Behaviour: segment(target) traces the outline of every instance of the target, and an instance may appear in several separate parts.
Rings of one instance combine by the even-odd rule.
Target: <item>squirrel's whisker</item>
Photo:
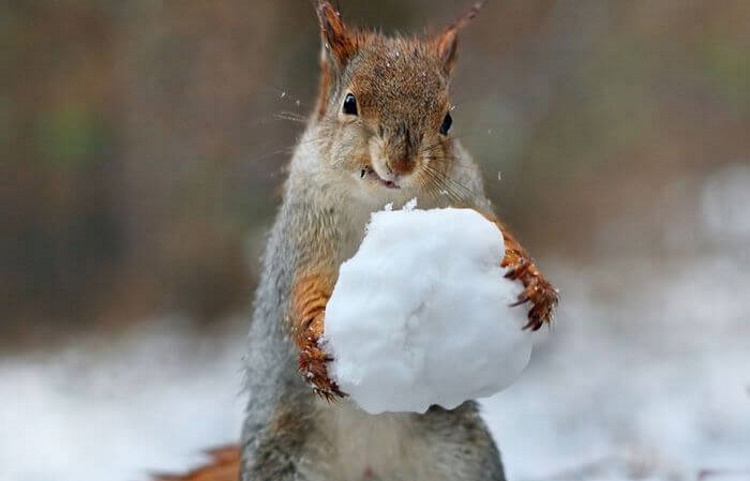
[[[307,120],[304,116],[292,112],[284,111],[273,115],[277,120],[288,120],[301,123],[306,125]]]
[[[423,171],[427,174],[434,184],[441,189],[440,193],[447,196],[456,203],[462,205],[470,205],[471,203],[467,201],[472,198],[472,194],[470,190],[458,182],[433,168],[430,164],[425,164],[423,167]]]
[[[294,152],[294,146],[284,147],[261,155],[253,158],[257,161],[263,160],[276,155],[283,154],[290,154]]]

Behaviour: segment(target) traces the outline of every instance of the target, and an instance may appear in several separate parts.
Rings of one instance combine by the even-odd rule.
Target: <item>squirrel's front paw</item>
[[[554,318],[554,310],[558,303],[559,293],[544,277],[530,260],[523,258],[517,258],[507,264],[508,270],[505,277],[512,280],[520,280],[524,286],[524,290],[513,305],[520,305],[528,302],[532,304],[528,312],[528,321],[524,329],[538,330],[545,324],[551,324]]]
[[[305,338],[302,344],[299,359],[298,369],[312,387],[314,392],[329,401],[347,396],[339,388],[337,384],[328,377],[328,363],[334,359],[322,350],[316,337],[309,336]]]

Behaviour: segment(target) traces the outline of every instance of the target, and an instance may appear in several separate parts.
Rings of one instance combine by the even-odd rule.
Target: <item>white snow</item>
[[[746,247],[750,239],[750,213],[748,209],[750,202],[750,167],[746,162],[726,166],[711,175],[705,183],[702,193],[702,221],[712,240],[719,244],[726,244],[733,241]]]
[[[522,290],[521,283],[503,278],[506,270],[499,266],[505,251],[502,235],[498,228],[473,209],[453,209],[415,210],[412,202],[403,210],[374,212],[359,251],[340,267],[339,278],[326,310],[325,332],[326,348],[334,357],[331,372],[340,387],[368,413],[411,411],[424,412],[433,403],[450,409],[467,400],[494,394],[512,383],[528,363],[532,345],[530,333],[522,329],[526,321],[526,307],[510,307]]]
[[[523,376],[510,388],[484,402],[485,416],[503,454],[508,480],[599,480],[648,479],[694,481],[703,469],[713,472],[705,480],[750,479],[750,325],[747,298],[739,293],[750,292],[750,270],[747,260],[731,253],[725,257],[698,256],[685,263],[644,257],[602,261],[595,264],[543,265],[547,274],[565,288],[554,333],[537,337],[535,356]]]
[[[163,329],[143,328],[119,340],[92,338],[48,355],[17,358],[0,358],[0,481],[145,481],[154,472],[183,472],[208,460],[201,452],[218,445],[237,442],[242,422],[241,363],[244,335],[214,339],[195,336],[159,321]]]

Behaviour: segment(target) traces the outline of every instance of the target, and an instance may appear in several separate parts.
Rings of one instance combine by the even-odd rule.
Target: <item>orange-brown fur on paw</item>
[[[315,393],[330,401],[346,396],[328,376],[328,363],[333,360],[331,356],[324,352],[320,345],[320,339],[323,335],[324,325],[325,308],[333,288],[330,275],[323,274],[314,274],[301,277],[295,284],[292,295],[291,314],[293,339],[300,351],[299,358],[299,371],[312,386]]]
[[[544,324],[551,325],[554,319],[554,312],[558,302],[559,294],[556,288],[549,282],[545,278],[526,251],[503,224],[494,215],[484,212],[480,212],[489,220],[495,224],[503,234],[505,245],[505,254],[500,266],[508,269],[505,277],[512,280],[519,280],[524,287],[524,291],[520,294],[518,300],[512,305],[520,305],[529,302],[531,306],[527,314],[528,320],[523,329],[539,330]]]
[[[547,281],[523,247],[512,237],[504,226],[498,222],[498,226],[503,233],[506,250],[501,266],[509,269],[504,277],[513,280],[520,280],[524,287],[524,291],[520,295],[518,300],[514,305],[524,304],[528,302],[532,305],[528,312],[528,321],[524,329],[538,330],[545,324],[551,324],[554,318],[554,311],[558,301],[558,291]]]
[[[235,445],[230,445],[212,450],[207,453],[212,459],[209,463],[186,474],[181,476],[167,475],[161,475],[155,478],[154,481],[235,481],[239,478],[240,452],[239,446]]]

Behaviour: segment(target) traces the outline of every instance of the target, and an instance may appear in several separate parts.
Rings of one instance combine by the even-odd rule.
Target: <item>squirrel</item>
[[[256,292],[246,365],[246,387],[249,396],[241,443],[236,452],[241,481],[392,480],[500,481],[505,479],[501,456],[473,400],[451,410],[432,405],[425,413],[387,413],[371,416],[357,407],[327,374],[331,357],[319,345],[324,329],[326,304],[336,283],[339,265],[357,251],[371,213],[390,203],[398,207],[414,197],[423,208],[460,207],[475,209],[497,225],[505,239],[506,251],[501,263],[510,279],[523,283],[524,289],[516,304],[528,306],[526,329],[536,330],[552,321],[558,298],[557,290],[545,279],[530,256],[496,217],[484,192],[480,171],[468,153],[451,134],[450,81],[456,63],[458,33],[479,11],[481,2],[437,35],[425,38],[386,35],[347,26],[336,8],[325,0],[315,0],[322,40],[319,97],[292,158],[281,204],[265,250],[261,280]],[[209,471],[189,479],[212,480]]]

